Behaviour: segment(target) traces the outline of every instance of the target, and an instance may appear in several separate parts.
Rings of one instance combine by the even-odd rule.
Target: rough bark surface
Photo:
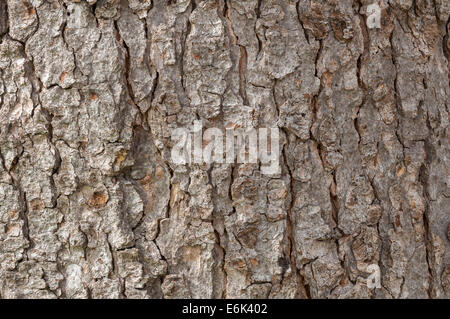
[[[450,230],[449,25],[450,4],[448,0],[381,0],[381,29],[367,26],[367,8],[373,0],[0,0],[0,298],[450,298]],[[200,118],[206,127],[279,127],[282,135],[281,174],[274,176],[261,175],[258,164],[172,165],[170,158],[172,128],[189,127]],[[369,289],[366,283],[371,263],[381,268],[381,288]]]

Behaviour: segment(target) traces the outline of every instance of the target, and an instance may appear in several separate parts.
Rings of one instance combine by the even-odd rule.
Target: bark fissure
[[[449,298],[450,289],[449,192],[447,179],[449,167],[449,10],[444,1],[272,1],[196,0],[156,1],[145,0],[53,2],[1,0],[0,6],[0,298]],[[262,174],[264,163],[206,163],[174,164],[171,153],[176,142],[171,135],[179,127],[191,133],[196,120],[206,129],[277,128],[280,134],[279,173]],[[381,269],[379,285],[374,289],[367,283],[373,269]],[[212,141],[202,141],[202,150]]]

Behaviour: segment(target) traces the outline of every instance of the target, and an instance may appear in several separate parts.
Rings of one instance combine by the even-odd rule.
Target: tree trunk
[[[449,103],[450,3],[446,0],[84,0],[0,0],[0,298],[450,298],[450,152]],[[171,155],[174,129],[191,127],[199,119],[204,128],[280,128],[280,173],[262,175],[260,163],[210,163],[174,164]]]

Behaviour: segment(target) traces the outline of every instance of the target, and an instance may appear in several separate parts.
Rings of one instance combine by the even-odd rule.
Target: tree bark
[[[63,0],[0,0],[0,298],[450,298],[450,152],[449,103],[450,3],[444,0]],[[204,128],[279,127],[281,174],[263,175],[259,164],[207,164],[175,165],[171,160],[171,132],[178,127],[191,128],[195,120],[202,120]],[[380,27],[372,25],[370,6],[375,3],[380,10]],[[380,268],[380,286],[374,287],[367,284],[375,266]]]

